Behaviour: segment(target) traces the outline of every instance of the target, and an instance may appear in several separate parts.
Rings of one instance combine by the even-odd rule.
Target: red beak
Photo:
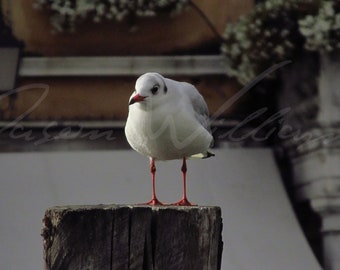
[[[130,105],[134,104],[134,103],[143,101],[146,97],[142,96],[138,94],[137,94],[131,98],[129,104]]]

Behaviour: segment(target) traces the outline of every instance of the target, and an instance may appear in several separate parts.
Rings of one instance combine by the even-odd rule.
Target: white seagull
[[[125,128],[125,132],[127,140],[133,149],[141,154],[149,157],[150,161],[150,170],[152,177],[152,199],[146,204],[153,205],[163,205],[156,196],[155,187],[155,173],[156,171],[155,160],[165,160],[182,159],[183,163],[181,169],[183,177],[183,196],[181,200],[173,205],[193,205],[188,201],[186,193],[186,159],[191,157],[206,158],[214,155],[208,151],[214,140],[210,132],[208,110],[207,105],[203,98],[194,86],[185,82],[180,82],[166,78],[157,73],[145,73],[136,80],[135,89],[129,100],[129,112]]]

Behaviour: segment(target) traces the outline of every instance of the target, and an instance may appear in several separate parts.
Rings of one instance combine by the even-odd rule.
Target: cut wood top
[[[221,265],[222,243],[221,233],[222,229],[221,209],[216,206],[194,206],[190,207],[176,206],[115,205],[81,205],[77,206],[58,206],[47,209],[44,217],[42,235],[44,239],[44,253],[45,269],[49,270],[70,269],[74,270],[81,269],[138,269],[153,270],[157,269],[168,270],[185,270],[189,269],[202,270],[219,270]]]

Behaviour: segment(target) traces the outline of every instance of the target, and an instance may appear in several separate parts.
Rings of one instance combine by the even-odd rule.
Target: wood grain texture
[[[221,232],[222,226],[221,211],[219,207],[159,207],[116,205],[99,205],[97,206],[76,206],[54,207],[47,210],[44,217],[42,234],[44,241],[44,258],[46,270],[68,269],[135,270],[191,270],[220,270],[222,246]]]

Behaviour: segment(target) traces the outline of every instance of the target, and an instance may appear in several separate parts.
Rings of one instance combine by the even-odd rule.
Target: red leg
[[[178,202],[173,204],[173,205],[186,206],[192,206],[196,205],[188,201],[187,197],[186,186],[186,176],[187,168],[186,163],[186,159],[184,156],[182,166],[181,168],[183,180],[183,195],[182,199]]]
[[[157,199],[155,185],[155,177],[156,169],[155,162],[154,158],[150,158],[150,170],[152,178],[152,197],[150,201],[145,204],[152,205],[163,205],[163,203],[162,203]]]

